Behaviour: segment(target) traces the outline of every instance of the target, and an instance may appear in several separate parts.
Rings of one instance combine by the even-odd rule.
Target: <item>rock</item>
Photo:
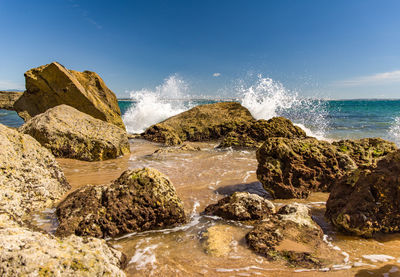
[[[304,205],[295,203],[284,206],[279,210],[277,214],[261,221],[246,236],[247,243],[254,251],[266,257],[271,260],[281,260],[286,261],[289,266],[309,268],[320,268],[329,264],[336,263],[343,259],[340,255],[340,253],[335,251],[324,242],[322,229],[312,220],[309,209]]]
[[[92,117],[68,105],[59,105],[44,112],[32,118],[19,128],[19,131],[30,135],[45,147],[51,151],[56,157],[60,157],[76,159],[88,161],[97,161],[116,158],[123,155],[130,153],[130,147],[127,134],[124,130],[114,125]]]
[[[88,237],[82,238],[73,235],[63,239],[57,239],[52,236],[38,232],[31,231],[25,228],[16,225],[0,228],[0,276],[92,276],[125,276],[125,273],[120,269],[125,265],[126,258],[122,253],[108,246],[104,240]]]
[[[50,206],[64,194],[70,187],[64,176],[53,155],[29,135],[22,134],[1,124],[0,125],[0,211],[6,211],[14,217],[19,218],[25,216],[32,211],[42,209]]]
[[[336,147],[327,142],[318,140],[314,138],[299,139],[277,138],[269,138],[265,142],[257,151],[258,168],[257,169],[257,177],[267,191],[275,198],[306,198],[313,191],[328,192],[336,180],[348,172],[358,168],[353,160],[347,155],[337,151]]]
[[[261,120],[255,121],[251,124],[246,125],[242,126],[245,128],[239,128],[231,132],[226,135],[221,143],[218,147],[221,148],[229,147],[238,148],[259,148],[266,139],[272,137],[299,138],[306,138],[306,134],[300,127],[296,126],[289,120],[283,117],[275,117],[268,120]]]
[[[391,233],[392,232],[400,232],[400,150],[389,154],[384,158],[377,162],[377,166],[369,168],[359,169],[347,176],[345,176],[334,186],[327,202],[326,217],[337,227],[342,230],[359,236],[370,237],[377,232]]]
[[[170,181],[166,176],[154,169],[150,168],[142,168],[144,169],[129,170],[125,171],[121,176],[110,185],[98,186],[89,185],[79,189],[70,194],[59,205],[56,212],[60,223],[58,228],[56,234],[63,236],[74,234],[81,236],[87,235],[97,237],[114,237],[127,233],[152,229],[169,227],[182,223],[186,220],[182,201],[178,197],[174,187]]]
[[[191,109],[150,127],[144,132],[143,137],[148,140],[163,143],[167,145],[178,145],[185,141],[207,141],[219,139],[231,131],[254,120],[249,111],[238,103],[234,102],[221,102],[219,103],[209,104],[197,106]]]
[[[152,156],[157,156],[169,153],[189,152],[194,152],[201,151],[200,147],[198,146],[187,143],[183,143],[181,146],[175,147],[166,147],[160,148],[154,151],[151,155]]]
[[[23,92],[7,91],[0,91],[0,109],[13,110],[14,110],[14,104],[19,97],[23,94]]]
[[[35,116],[46,111],[48,109],[62,104],[66,104],[73,107],[82,112],[90,115],[96,118],[113,124],[125,130],[125,127],[121,118],[121,114],[115,94],[106,86],[104,82],[97,73],[89,71],[80,72],[68,69],[56,62],[28,70],[25,74],[26,90],[22,96],[15,102],[14,107],[20,116],[26,121]]]
[[[359,167],[376,166],[376,162],[388,154],[397,150],[397,146],[393,143],[380,138],[362,138],[364,139],[352,140],[342,140],[332,143],[339,151],[348,155],[354,160]]]
[[[262,219],[270,215],[275,212],[275,207],[271,202],[256,194],[252,194],[247,192],[236,192],[231,195],[220,200],[219,200],[217,204],[212,204],[206,207],[204,214],[220,216],[221,217],[230,220],[257,220]]]
[[[216,257],[221,257],[226,256],[233,250],[235,241],[234,236],[237,231],[234,227],[227,225],[215,225],[208,228],[206,232],[202,234],[203,242],[203,246],[207,254]]]

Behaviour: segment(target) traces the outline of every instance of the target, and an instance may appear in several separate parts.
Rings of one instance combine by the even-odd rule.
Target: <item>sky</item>
[[[120,97],[128,97],[131,90],[151,89],[163,83],[164,79],[175,74],[188,84],[190,92],[195,95],[231,95],[240,80],[254,80],[250,77],[260,74],[283,84],[286,88],[306,97],[319,97],[335,99],[352,98],[400,98],[400,1],[394,0],[278,0],[236,0],[104,1],[52,0],[44,1],[0,0],[0,85],[0,89],[24,89],[24,71],[56,60],[68,68],[81,71],[90,70],[99,73],[109,87]]]

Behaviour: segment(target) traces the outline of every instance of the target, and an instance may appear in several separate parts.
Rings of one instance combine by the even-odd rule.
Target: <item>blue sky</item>
[[[278,81],[289,89],[298,91],[300,95],[336,98],[400,98],[400,1],[361,0],[357,1],[294,0],[258,1],[254,0],[198,1],[90,1],[66,0],[32,1],[0,0],[0,17],[2,21],[0,28],[0,89],[24,89],[23,73],[30,68],[58,60],[69,69],[97,71],[119,98],[128,95],[126,91],[155,87],[171,74],[177,74],[187,82],[194,94],[216,95],[222,90],[229,94],[238,80],[245,79],[251,74],[260,74]]]

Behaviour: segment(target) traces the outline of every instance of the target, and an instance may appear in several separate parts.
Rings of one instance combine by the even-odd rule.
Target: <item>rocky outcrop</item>
[[[323,233],[320,227],[311,218],[309,209],[305,205],[299,204],[289,204],[281,208],[278,213],[262,221],[258,224],[246,236],[247,243],[254,251],[266,257],[271,260],[283,260],[290,266],[309,268],[319,268],[334,263],[342,261],[343,257],[327,245],[323,240]]]
[[[236,102],[222,102],[220,103],[210,104],[197,106],[191,109],[150,127],[144,132],[143,137],[148,140],[163,143],[167,145],[178,145],[185,141],[206,141],[220,139],[231,131],[249,123],[255,121],[248,110]]]
[[[264,187],[274,198],[306,198],[313,191],[320,191],[325,192],[330,191],[333,183],[347,172],[351,171],[357,168],[355,162],[347,155],[337,151],[336,147],[327,142],[318,140],[314,138],[298,139],[276,138],[269,138],[265,142],[257,151],[258,168],[257,169],[257,176]]]
[[[116,158],[123,155],[130,153],[130,149],[127,134],[124,130],[114,125],[92,117],[68,105],[59,105],[44,112],[27,121],[24,125],[19,128],[19,131],[30,135],[53,153],[56,157],[60,157],[76,159],[88,161],[97,161]]]
[[[247,192],[236,192],[231,195],[220,200],[219,200],[217,204],[212,204],[206,207],[204,214],[213,215],[219,216],[225,219],[232,220],[259,220],[264,218],[276,212],[273,204],[269,201],[256,194],[252,194]]]
[[[55,160],[52,154],[29,135],[22,134],[1,124],[0,125],[0,211],[6,211],[14,217],[18,218],[22,217],[35,210],[38,210],[50,206],[64,194],[70,187],[66,180],[62,171]]]
[[[16,276],[122,276],[126,274],[120,269],[125,265],[126,258],[122,253],[108,246],[104,240],[88,237],[82,238],[73,235],[63,239],[54,238],[53,236],[29,230],[25,228],[16,225],[12,226],[1,226],[0,231],[0,275],[13,277]]]
[[[372,236],[375,232],[383,232],[387,233],[400,231],[400,150],[389,154],[383,159],[377,162],[377,166],[369,168],[356,170],[351,174],[341,179],[334,187],[327,202],[327,206],[326,215],[335,226],[342,230],[356,235],[368,237]]]
[[[223,139],[218,148],[224,148],[228,147],[237,148],[259,148],[266,139],[272,137],[297,138],[306,138],[306,134],[300,127],[296,126],[289,120],[283,117],[275,117],[268,120],[261,120],[255,121],[250,124],[246,124],[235,130],[227,134]]]
[[[338,151],[348,155],[352,158],[359,167],[363,167],[376,166],[377,161],[378,161],[382,158],[388,154],[397,150],[397,146],[393,143],[380,138],[362,138],[364,139],[352,140],[342,140],[331,143],[337,147]]]
[[[115,94],[106,86],[104,82],[97,73],[89,71],[80,72],[68,69],[56,62],[52,63],[28,70],[25,74],[26,90],[22,96],[15,102],[14,107],[20,116],[26,121],[50,108],[63,104],[71,106],[82,112],[90,115],[96,118],[113,124],[121,128],[126,129],[121,118],[121,114]]]
[[[199,146],[187,143],[183,143],[182,145],[173,147],[166,147],[160,148],[154,151],[151,155],[152,156],[157,156],[164,155],[169,153],[173,153],[192,152],[197,152],[201,150]]]
[[[65,200],[61,202],[57,208],[57,215],[60,224],[55,234],[63,236],[74,234],[81,236],[87,235],[97,237],[114,237],[126,233],[166,227],[184,223],[186,219],[182,202],[178,197],[174,187],[167,177],[154,169],[148,168],[130,170],[126,171],[116,180],[110,186],[86,186],[68,195]]]
[[[23,92],[7,91],[0,91],[0,109],[13,110],[14,110],[14,103],[22,96]]]

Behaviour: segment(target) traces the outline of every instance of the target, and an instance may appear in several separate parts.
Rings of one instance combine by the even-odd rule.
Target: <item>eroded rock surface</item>
[[[276,212],[273,203],[256,194],[252,194],[247,192],[236,192],[229,196],[224,198],[218,201],[218,203],[207,206],[203,214],[215,215],[226,219],[233,220],[257,220],[262,219]]]
[[[248,110],[236,102],[223,102],[219,103],[211,104],[197,106],[191,109],[150,127],[144,132],[143,137],[151,141],[163,143],[167,145],[178,145],[185,141],[206,141],[219,139],[231,131],[239,127],[254,121],[254,119]]]
[[[0,125],[0,210],[5,211],[17,218],[22,217],[33,211],[45,208],[50,206],[64,194],[70,187],[64,176],[53,155],[45,148],[29,135],[22,134],[1,124]]]
[[[255,121],[250,124],[246,124],[231,132],[226,135],[218,147],[221,148],[231,147],[234,148],[259,148],[267,138],[273,137],[296,138],[306,138],[306,134],[300,127],[296,126],[289,120],[283,117],[275,117],[268,120],[261,120]]]
[[[290,266],[309,268],[320,268],[335,263],[339,263],[343,261],[343,257],[339,253],[328,246],[323,240],[323,233],[320,227],[311,218],[309,209],[305,205],[299,204],[290,204],[282,207],[276,214],[261,221],[246,236],[247,242],[254,251],[265,256],[269,259],[274,260],[283,260]]]
[[[13,110],[14,110],[14,103],[22,96],[23,92],[7,91],[0,91],[0,109]]]
[[[346,154],[337,151],[336,147],[327,142],[318,140],[314,138],[299,139],[277,138],[269,138],[265,142],[257,151],[258,168],[257,169],[257,176],[264,187],[274,198],[306,198],[313,191],[318,191],[325,192],[330,191],[332,185],[338,179],[348,172],[357,168],[355,162]]]
[[[114,125],[95,118],[87,114],[83,113],[72,107],[67,105],[59,105],[44,112],[32,118],[19,128],[19,131],[30,135],[53,153],[56,157],[60,157],[76,159],[88,161],[97,161],[116,158],[123,155],[130,153],[130,149],[127,134],[124,130]]]
[[[82,238],[74,235],[61,239],[55,238],[50,235],[32,231],[14,224],[0,227],[0,275],[13,277],[16,276],[122,276],[126,275],[121,269],[124,265],[126,261],[126,257],[120,252],[108,246],[104,240],[88,237]]]
[[[369,168],[356,170],[351,174],[342,178],[334,187],[329,197],[327,204],[326,216],[330,219],[332,223],[340,229],[353,234],[363,236],[369,237],[378,232],[383,232],[387,233],[400,231],[400,150],[389,154],[384,158],[377,162],[377,166]]]
[[[15,102],[14,107],[20,116],[26,121],[35,116],[46,111],[48,109],[62,104],[66,104],[73,107],[82,112],[90,115],[95,118],[111,123],[123,129],[126,129],[121,118],[121,114],[115,94],[106,86],[104,82],[97,73],[89,71],[80,72],[68,69],[56,62],[28,70],[25,74],[26,90],[22,96]]]
[[[203,246],[207,254],[217,257],[221,257],[229,255],[229,253],[233,251],[235,245],[235,241],[234,237],[237,231],[233,226],[225,225],[215,225],[208,228],[206,232],[202,234]]]
[[[337,147],[338,151],[348,155],[354,160],[356,164],[360,167],[376,166],[377,162],[388,154],[397,150],[397,146],[393,143],[380,138],[362,138],[364,139],[352,140],[342,140],[331,143]]]
[[[150,168],[144,168],[142,169],[130,170],[126,171],[116,180],[110,186],[95,186],[89,185],[75,191],[66,197],[66,198],[57,208],[57,214],[60,224],[57,230],[57,234],[63,236],[74,234],[81,236],[88,235],[96,237],[114,237],[126,233],[178,225],[185,222],[186,219],[182,202],[177,195],[174,186],[166,176],[154,169]]]

